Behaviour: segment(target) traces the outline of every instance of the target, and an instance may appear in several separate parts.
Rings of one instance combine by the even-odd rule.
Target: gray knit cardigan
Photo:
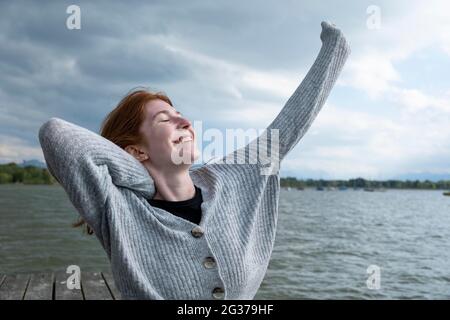
[[[272,174],[262,174],[263,162],[247,160],[246,164],[211,163],[189,171],[194,184],[203,190],[202,219],[199,225],[148,204],[155,192],[153,180],[143,165],[128,153],[110,141],[89,130],[53,116],[40,127],[39,138],[49,171],[58,180],[78,212],[93,229],[110,260],[114,280],[123,299],[253,299],[266,273],[274,243],[277,225],[280,184],[278,169]],[[277,116],[266,130],[278,129],[279,137],[278,151],[279,162],[296,145],[308,129],[325,102],[350,52],[349,46],[341,30],[326,22],[322,22],[320,51],[308,73]],[[225,158],[241,154],[248,156],[258,138]]]

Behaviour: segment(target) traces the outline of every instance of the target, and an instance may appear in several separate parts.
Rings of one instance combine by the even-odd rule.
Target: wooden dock
[[[44,273],[22,274],[0,275],[0,300],[120,300],[120,295],[115,285],[111,274],[100,272],[81,272],[81,289],[69,289],[66,282],[70,274],[62,273]]]

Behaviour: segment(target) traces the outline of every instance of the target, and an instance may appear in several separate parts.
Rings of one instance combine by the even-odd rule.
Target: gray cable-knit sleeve
[[[151,177],[143,165],[123,149],[101,136],[89,130],[64,120],[53,117],[44,123],[39,130],[39,139],[47,166],[49,171],[62,186],[68,194],[69,198],[79,213],[95,231],[105,210],[105,203],[112,187],[116,186],[130,189],[150,199],[154,193],[154,185]]]
[[[226,156],[221,160],[229,163],[236,162],[252,161],[263,166],[268,164],[268,159],[278,159],[278,165],[295,146],[304,135],[309,128],[324,104],[332,89],[344,65],[351,50],[341,30],[326,22],[321,23],[322,30],[320,36],[322,43],[321,49],[312,66],[303,80],[286,103],[278,115],[260,136],[245,146]],[[276,132],[278,132],[278,143],[272,143],[276,138]]]

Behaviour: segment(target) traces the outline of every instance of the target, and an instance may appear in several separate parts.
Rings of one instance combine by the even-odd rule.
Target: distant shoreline
[[[446,191],[449,189],[438,189],[416,188],[371,188],[374,190],[370,190],[371,191],[378,192],[396,190],[409,190],[428,191]],[[280,187],[281,190],[286,191],[304,191],[306,190],[311,191],[315,191],[318,189],[315,187],[306,187],[302,189],[295,188],[291,187]],[[368,190],[363,190],[366,188],[348,188],[344,190],[340,190],[339,188],[323,188],[325,189],[319,191],[368,191]]]
[[[396,180],[392,179],[386,180],[369,180],[359,177],[354,179],[342,180],[308,179],[298,179],[294,177],[280,177],[280,186],[285,188],[302,189],[307,188],[342,189],[372,189],[376,190],[383,189],[406,189],[441,190],[450,190],[450,180],[440,180],[436,182],[428,180]],[[0,184],[14,184],[21,183],[25,185],[50,185],[59,184],[56,179],[52,176],[47,168],[38,167],[31,165],[22,166],[13,162],[6,164],[0,164]]]
[[[450,189],[450,188],[416,188],[412,187],[392,188],[376,188],[350,187],[343,189],[336,187],[324,187],[322,191],[373,191],[377,192],[391,190],[426,190],[445,191]],[[58,182],[52,183],[31,183],[15,182],[13,183],[0,183],[0,185],[20,185],[27,186],[31,185],[50,186],[61,186]],[[316,190],[319,188],[314,186],[308,187],[303,187],[301,188],[285,186],[280,186],[280,189],[285,190],[301,190],[299,191],[306,190]],[[363,190],[365,189],[373,189],[371,190]]]
[[[418,180],[367,180],[363,178],[359,178],[346,180],[326,180],[322,179],[316,180],[312,179],[300,180],[294,177],[288,177],[284,178],[280,178],[280,186],[284,188],[302,189],[307,188],[344,190],[349,189],[366,189],[366,191],[389,189],[407,189],[430,190],[450,190],[450,180],[443,180],[436,182],[426,180],[422,181]]]

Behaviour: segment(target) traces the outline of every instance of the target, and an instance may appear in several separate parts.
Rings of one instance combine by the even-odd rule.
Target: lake
[[[255,299],[450,299],[450,198],[442,195],[443,190],[388,190],[384,192],[367,192],[349,189],[345,191],[287,190],[281,189],[278,225],[274,250],[266,276]],[[52,186],[20,185],[0,185],[0,273],[34,272],[64,270],[69,265],[79,265],[82,271],[110,271],[107,257],[95,236],[88,236],[82,233],[80,228],[72,228],[71,223],[77,220],[78,214],[59,185]],[[369,266],[375,266],[380,273],[371,276],[367,270]],[[377,275],[379,281],[367,283],[367,279]]]

